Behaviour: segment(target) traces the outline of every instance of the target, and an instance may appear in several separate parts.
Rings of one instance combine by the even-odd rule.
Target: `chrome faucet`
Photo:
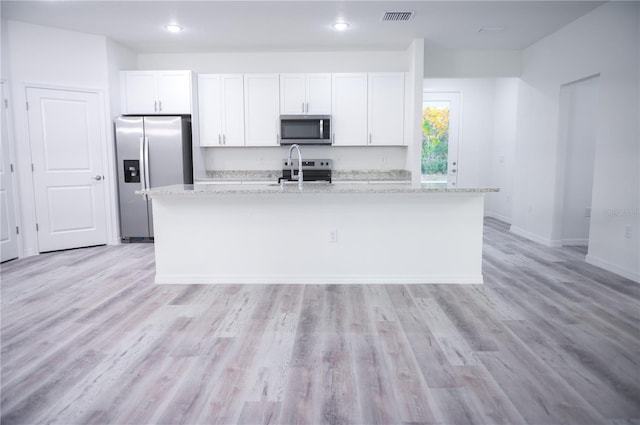
[[[294,144],[290,146],[288,157],[288,162],[287,162],[290,167],[291,180],[298,180],[298,189],[301,190],[303,189],[303,179],[302,162],[303,162],[300,148],[298,144]],[[297,176],[294,176],[294,169],[292,159],[292,151],[294,148],[297,150],[299,163],[298,166],[298,172]]]

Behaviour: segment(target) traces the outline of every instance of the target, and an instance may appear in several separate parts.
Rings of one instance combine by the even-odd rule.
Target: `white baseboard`
[[[448,275],[436,276],[432,275],[416,276],[350,276],[328,275],[319,276],[313,275],[292,275],[269,276],[241,275],[220,275],[216,276],[206,275],[181,275],[155,274],[155,284],[483,284],[483,275]]]
[[[27,257],[41,254],[36,250],[30,249],[28,250],[23,250],[22,255],[17,258],[20,258]]]
[[[485,217],[495,218],[496,219],[503,222],[510,224],[512,223],[511,217],[509,217],[490,211],[485,211]]]
[[[588,246],[589,240],[588,238],[574,238],[572,239],[562,239],[561,242],[562,246]]]
[[[621,267],[606,260],[587,254],[585,258],[585,262],[621,276],[631,280],[637,283],[640,283],[640,272],[638,271],[631,270]]]
[[[554,240],[543,237],[512,225],[511,225],[509,230],[513,233],[517,235],[538,243],[550,247],[562,247],[562,240]]]

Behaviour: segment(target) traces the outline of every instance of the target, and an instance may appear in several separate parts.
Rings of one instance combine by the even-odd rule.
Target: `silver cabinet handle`
[[[102,180],[102,176],[101,175],[97,175],[94,177],[91,178],[95,180],[98,181]]]
[[[162,111],[162,105],[160,99],[158,102],[158,110],[161,111]]]
[[[308,114],[309,110],[309,104],[307,101],[306,106],[306,111]]]
[[[226,145],[226,135],[224,134],[222,134],[222,137],[223,145]]]
[[[373,134],[369,133],[368,142],[370,145],[372,142],[372,135]]]
[[[218,142],[220,146],[222,143],[221,138],[221,134],[219,134],[218,137]]]
[[[306,112],[305,111],[305,104],[303,101],[301,105],[302,113]]]
[[[157,112],[158,111],[157,102],[158,101],[154,101],[154,112]]]

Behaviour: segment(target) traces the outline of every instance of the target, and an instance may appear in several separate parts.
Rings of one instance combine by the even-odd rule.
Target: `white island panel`
[[[430,283],[482,283],[482,238],[484,195],[483,191],[425,192],[330,192],[278,193],[266,188],[264,193],[226,192],[220,188],[216,194],[174,194],[170,191],[152,190],[155,229],[156,283],[250,284],[263,283],[303,284]]]

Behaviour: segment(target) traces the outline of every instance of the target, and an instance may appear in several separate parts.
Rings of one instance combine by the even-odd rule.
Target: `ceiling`
[[[368,1],[153,1],[149,0],[127,1],[62,1],[58,0],[26,1],[1,0],[1,18],[107,36],[138,53],[183,53],[233,51],[259,51],[388,50],[405,49],[414,38],[424,38],[426,47],[453,49],[523,49],[604,3],[600,1]],[[416,11],[409,22],[381,22],[384,11]],[[340,18],[351,24],[345,32],[336,32],[330,25]],[[185,27],[181,33],[171,34],[163,28],[172,21]],[[481,27],[503,27],[502,31],[478,32]]]

